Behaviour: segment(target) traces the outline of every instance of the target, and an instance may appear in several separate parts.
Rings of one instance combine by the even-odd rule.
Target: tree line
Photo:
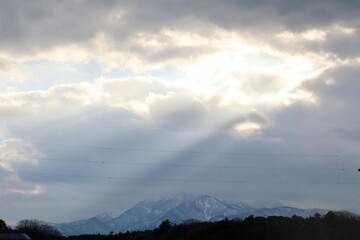
[[[360,240],[360,218],[341,214],[330,212],[323,216],[316,214],[308,218],[296,216],[290,217],[272,216],[267,218],[250,216],[244,219],[240,219],[230,220],[226,219],[218,222],[201,222],[191,221],[187,224],[180,224],[176,225],[167,220],[161,223],[158,228],[152,230],[127,232],[123,233],[109,233],[108,235],[92,234],[78,236],[62,237],[56,229],[46,223],[40,221],[35,224],[28,224],[35,220],[24,220],[19,222],[15,229],[10,231],[18,231],[26,233],[34,240],[134,240],[205,240],[236,240],[240,239],[253,240],[290,240],[288,239],[297,240],[341,240],[345,239],[350,240]],[[0,231],[6,230],[6,224],[1,219],[0,224]],[[34,227],[37,228],[41,225],[40,229],[34,230]]]
[[[0,233],[25,233],[29,236],[30,236],[32,240],[46,240],[63,239],[62,235],[61,234],[56,228],[49,224],[43,221],[34,219],[27,219],[19,221],[14,229],[13,229],[6,224],[1,218],[0,220]]]

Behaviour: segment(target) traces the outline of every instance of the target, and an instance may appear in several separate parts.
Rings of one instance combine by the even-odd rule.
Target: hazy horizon
[[[57,223],[83,219],[104,212],[121,211],[144,199],[184,192],[207,194],[223,200],[268,205],[277,203],[300,208],[318,208],[349,211],[360,214],[360,113],[356,110],[360,104],[360,2],[356,0],[342,1],[329,0],[299,1],[216,0],[202,1],[195,0],[73,1],[16,1],[0,1],[0,137],[0,218],[11,224],[23,219],[33,218]]]

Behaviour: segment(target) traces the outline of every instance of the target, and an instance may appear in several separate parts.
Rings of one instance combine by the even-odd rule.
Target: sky
[[[81,0],[19,1],[5,0],[0,3],[0,217],[12,225],[22,219],[34,218],[57,223],[88,218],[104,212],[120,212],[145,199],[185,192],[207,194],[222,200],[271,207],[279,204],[303,208],[319,208],[360,212],[360,114],[357,109],[360,104],[360,2],[356,0],[339,1],[335,0],[268,0],[174,0],[90,1]]]

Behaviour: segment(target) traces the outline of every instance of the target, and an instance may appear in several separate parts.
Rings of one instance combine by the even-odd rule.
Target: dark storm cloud
[[[353,110],[357,109],[360,103],[360,98],[359,94],[360,90],[360,83],[358,77],[360,72],[358,63],[348,63],[328,70],[315,81],[304,85],[309,88],[318,99],[318,106],[316,115],[318,119],[322,119],[325,123],[326,120],[329,133],[343,138],[347,138],[350,140],[359,140],[359,128],[360,116],[359,112]]]
[[[29,51],[37,51],[41,49],[63,44],[83,41],[93,37],[93,36],[103,24],[105,14],[112,8],[103,4],[98,4],[94,1],[61,1],[35,1],[35,2],[9,1],[2,1],[0,4],[0,24],[1,42],[2,46],[9,50],[14,52]]]
[[[316,100],[315,104],[303,103],[296,103],[269,116],[274,125],[265,130],[265,135],[277,135],[282,136],[288,142],[290,146],[294,143],[299,145],[293,145],[300,152],[308,153],[311,152],[345,155],[357,154],[357,147],[359,136],[359,130],[360,114],[356,110],[360,103],[359,93],[360,89],[359,81],[357,77],[360,73],[358,64],[349,63],[329,69],[317,78],[302,85],[302,88],[306,89],[312,92],[313,96]],[[355,167],[359,162],[355,157],[348,159],[334,159],[331,162],[334,166]],[[291,150],[287,148],[291,151],[296,151],[296,149]]]
[[[165,25],[169,25],[173,22],[181,20],[197,20],[214,24],[222,27],[236,29],[250,29],[274,25],[269,30],[276,28],[278,29],[287,28],[296,30],[305,29],[309,26],[315,27],[327,25],[335,22],[351,20],[358,17],[358,12],[360,5],[357,0],[351,1],[341,2],[333,0],[329,1],[324,0],[310,1],[284,1],[280,0],[264,1],[251,1],[247,0],[233,1],[234,0],[227,1],[212,0],[208,1],[157,1],[157,3],[145,1],[132,1],[129,5],[131,10],[135,10],[137,16],[142,16],[143,19],[148,20],[146,24],[156,23],[157,26]],[[165,20],[169,21],[162,23],[160,22]],[[139,6],[145,6],[140,9]]]
[[[95,1],[39,1],[34,2],[10,1],[1,1],[0,6],[0,31],[1,37],[0,42],[3,47],[3,51],[9,51],[18,53],[35,52],[60,45],[85,43],[94,38],[97,34],[102,33],[112,38],[119,46],[129,41],[135,32],[156,32],[164,28],[191,31],[195,29],[206,34],[210,25],[237,31],[242,34],[256,33],[260,36],[271,35],[275,32],[288,30],[293,31],[302,31],[311,28],[322,27],[337,23],[352,23],[357,21],[360,5],[358,1],[281,1],[277,0],[267,1],[220,1],[216,0],[206,1],[107,1],[103,2]]]
[[[345,107],[347,106],[352,107],[360,102],[360,95],[358,94],[360,90],[359,73],[360,75],[359,63],[349,64],[342,65],[330,69],[320,76],[319,80],[309,84],[311,89],[320,96],[320,101],[324,100],[324,104],[334,102],[330,100],[335,100],[336,103],[341,104],[341,107]],[[348,104],[355,104],[351,106]]]

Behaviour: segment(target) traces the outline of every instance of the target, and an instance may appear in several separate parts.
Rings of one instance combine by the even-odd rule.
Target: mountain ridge
[[[305,217],[313,216],[316,212],[324,216],[330,210],[320,209],[303,209],[286,206],[282,206],[270,208],[259,208],[253,207],[245,203],[227,203],[209,195],[191,194],[179,194],[172,197],[163,197],[156,199],[140,201],[132,207],[114,217],[106,213],[87,219],[67,223],[53,224],[64,236],[68,236],[86,234],[107,234],[111,232],[120,232],[140,230],[149,230],[158,227],[161,222],[167,219],[176,224],[180,224],[189,220],[202,221],[217,221],[225,219],[242,219],[251,215],[256,216],[285,216],[290,217],[294,215]]]

